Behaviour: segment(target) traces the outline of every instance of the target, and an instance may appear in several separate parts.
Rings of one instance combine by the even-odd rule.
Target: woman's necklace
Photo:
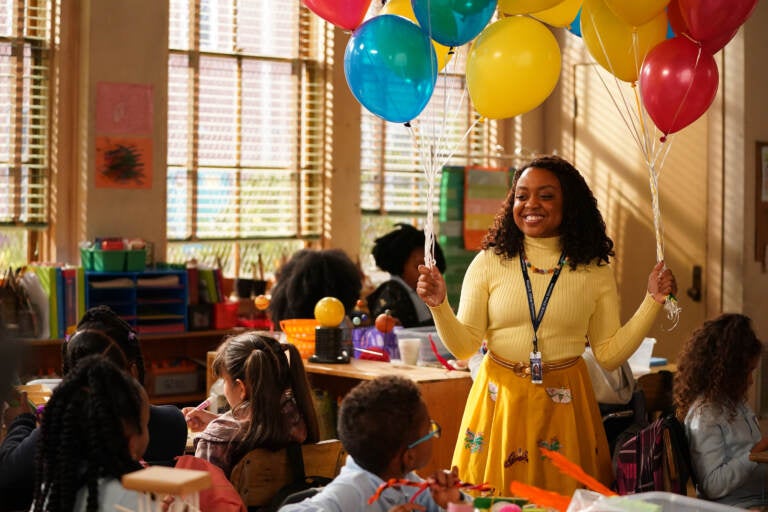
[[[535,273],[540,274],[553,274],[557,270],[563,267],[564,264],[568,261],[567,257],[563,255],[559,260],[556,266],[548,269],[544,269],[537,267],[530,262],[524,252],[522,252],[524,263],[529,270]]]

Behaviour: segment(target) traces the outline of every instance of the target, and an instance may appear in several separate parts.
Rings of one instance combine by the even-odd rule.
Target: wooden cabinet
[[[190,393],[157,395],[151,389],[147,389],[152,404],[184,404],[199,403],[207,396],[204,373],[207,353],[216,349],[225,337],[234,331],[228,330],[213,330],[209,331],[187,332],[170,335],[142,335],[140,339],[146,370],[151,373],[153,364],[162,361],[185,359],[195,361],[199,369],[199,376],[196,390]],[[21,380],[25,382],[33,378],[55,374],[60,375],[62,361],[61,357],[63,340],[32,340],[24,343],[24,351],[20,373]]]
[[[184,333],[187,329],[187,304],[188,300],[187,273],[183,270],[171,270],[167,271],[123,272],[85,272],[86,308],[98,305],[107,305],[134,327],[137,333],[142,336],[152,334]]]

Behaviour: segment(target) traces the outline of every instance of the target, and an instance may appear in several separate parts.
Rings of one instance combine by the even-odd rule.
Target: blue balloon
[[[671,39],[677,36],[672,26],[671,22],[668,22],[668,27],[666,37],[666,39]]]
[[[580,24],[581,20],[581,13],[582,11],[580,7],[574,20],[573,20],[568,27],[569,32],[579,37],[582,37]]]
[[[352,93],[359,102],[372,113],[388,121],[401,123],[411,121],[425,108],[433,93],[437,77],[437,59],[432,43],[426,34],[415,24],[401,16],[385,14],[371,18],[355,30],[347,44],[344,59],[344,70],[346,79]]]
[[[461,46],[475,38],[488,24],[496,10],[497,0],[411,0],[414,13],[422,29],[435,41],[446,46],[453,47]]]

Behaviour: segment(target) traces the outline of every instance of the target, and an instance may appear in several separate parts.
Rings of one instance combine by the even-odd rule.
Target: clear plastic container
[[[743,509],[720,504],[713,502],[667,492],[656,491],[652,492],[640,493],[624,496],[624,498],[643,501],[647,503],[651,503],[661,505],[661,512],[743,512]]]

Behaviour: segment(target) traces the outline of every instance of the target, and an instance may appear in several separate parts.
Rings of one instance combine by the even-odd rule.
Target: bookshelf
[[[101,305],[107,305],[126,321],[133,326],[139,335],[184,333],[188,328],[187,311],[188,296],[187,273],[183,270],[155,271],[139,272],[85,272],[86,308]]]

